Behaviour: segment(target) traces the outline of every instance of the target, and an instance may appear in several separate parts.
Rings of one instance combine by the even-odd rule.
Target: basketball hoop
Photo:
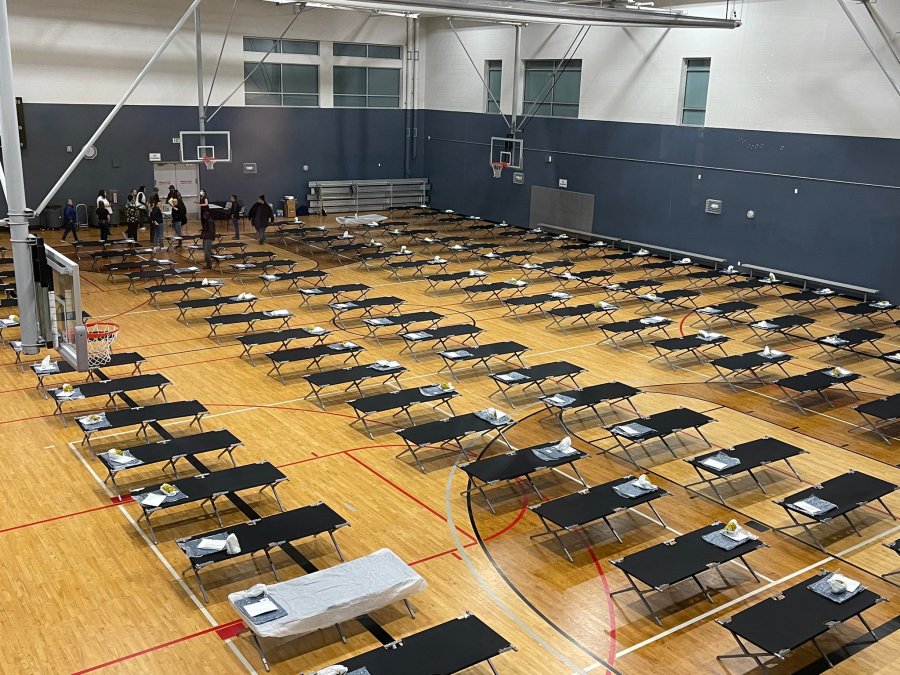
[[[207,170],[213,170],[216,162],[216,158],[211,156],[204,156],[201,161],[205,166]]]
[[[111,345],[116,339],[120,329],[119,324],[109,321],[97,321],[85,323],[89,368],[95,368],[104,365],[110,362],[112,355]]]
[[[508,167],[508,162],[491,162],[491,167],[493,174],[493,178],[498,179],[501,177],[504,168]]]

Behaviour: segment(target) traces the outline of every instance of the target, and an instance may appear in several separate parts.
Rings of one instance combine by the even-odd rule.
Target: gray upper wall
[[[500,180],[492,179],[488,165],[490,136],[504,134],[505,126],[497,115],[428,111],[425,116],[425,171],[433,183],[433,204],[527,225],[531,185],[557,187],[559,178],[568,179],[568,190],[596,194],[593,232],[728,258],[730,263],[745,262],[881,289],[888,297],[900,298],[900,161],[900,140],[832,136],[540,118],[532,119],[525,132],[525,185],[514,185],[508,170]],[[714,216],[704,213],[706,199],[723,199],[723,215]],[[757,215],[752,221],[745,215],[752,209]]]

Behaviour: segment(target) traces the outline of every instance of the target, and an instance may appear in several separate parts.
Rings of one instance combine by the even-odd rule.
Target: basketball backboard
[[[503,164],[505,168],[520,170],[523,168],[524,143],[522,139],[507,137],[492,137],[491,141],[490,164]]]
[[[41,321],[42,331],[48,344],[52,344],[59,354],[64,359],[79,371],[87,371],[89,367],[86,334],[81,299],[79,265],[51,247],[44,246],[46,261],[52,280],[52,286],[39,288],[38,299],[39,314],[49,320],[49,327],[43,328],[45,321]]]
[[[228,163],[232,161],[231,152],[230,131],[180,131],[179,135],[180,151],[180,161],[186,163],[201,163],[206,158],[213,158],[217,162]]]

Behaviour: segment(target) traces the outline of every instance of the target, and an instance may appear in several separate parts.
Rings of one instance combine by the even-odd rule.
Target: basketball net
[[[95,368],[104,365],[110,362],[112,355],[112,343],[116,340],[120,328],[117,323],[109,321],[98,321],[85,323],[89,368]]]
[[[509,163],[503,162],[491,162],[491,167],[493,175],[493,178],[498,179],[501,177],[503,169],[507,167]]]
[[[217,161],[215,157],[206,156],[202,158],[202,162],[205,166],[207,170],[213,170],[216,162]]]

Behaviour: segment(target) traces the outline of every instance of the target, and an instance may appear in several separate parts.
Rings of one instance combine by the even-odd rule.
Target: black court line
[[[384,645],[392,643],[396,640],[368,614],[356,618],[366,630]],[[308,574],[319,571],[315,564],[300,552],[293,544],[285,543],[279,547],[292,560]],[[262,517],[244,500],[233,492],[226,495],[228,500],[250,520]],[[195,456],[189,455],[186,459],[199,473],[207,473],[212,471]],[[176,438],[157,422],[153,422],[148,425],[159,435],[167,441]],[[118,395],[130,408],[138,405],[127,393],[119,393]],[[108,379],[101,370],[96,370],[97,375],[104,379]]]
[[[577,648],[596,661],[614,675],[623,675],[620,671],[616,670],[608,661],[595,653],[564,630],[539,609],[516,585],[507,575],[491,554],[481,535],[472,508],[470,488],[474,488],[470,477],[467,484],[466,506],[472,530],[480,548],[494,569],[511,591],[523,602],[543,621],[556,632]],[[481,459],[496,440],[495,438],[489,441],[478,455],[477,459]],[[528,415],[519,422],[520,423],[541,412],[537,411]]]
[[[835,666],[877,643],[870,639],[868,633],[865,633],[862,638],[846,644],[828,655],[828,658]],[[824,658],[819,659],[795,671],[793,675],[816,675],[826,672],[832,668]],[[881,640],[900,629],[900,614],[874,629],[875,635]]]

